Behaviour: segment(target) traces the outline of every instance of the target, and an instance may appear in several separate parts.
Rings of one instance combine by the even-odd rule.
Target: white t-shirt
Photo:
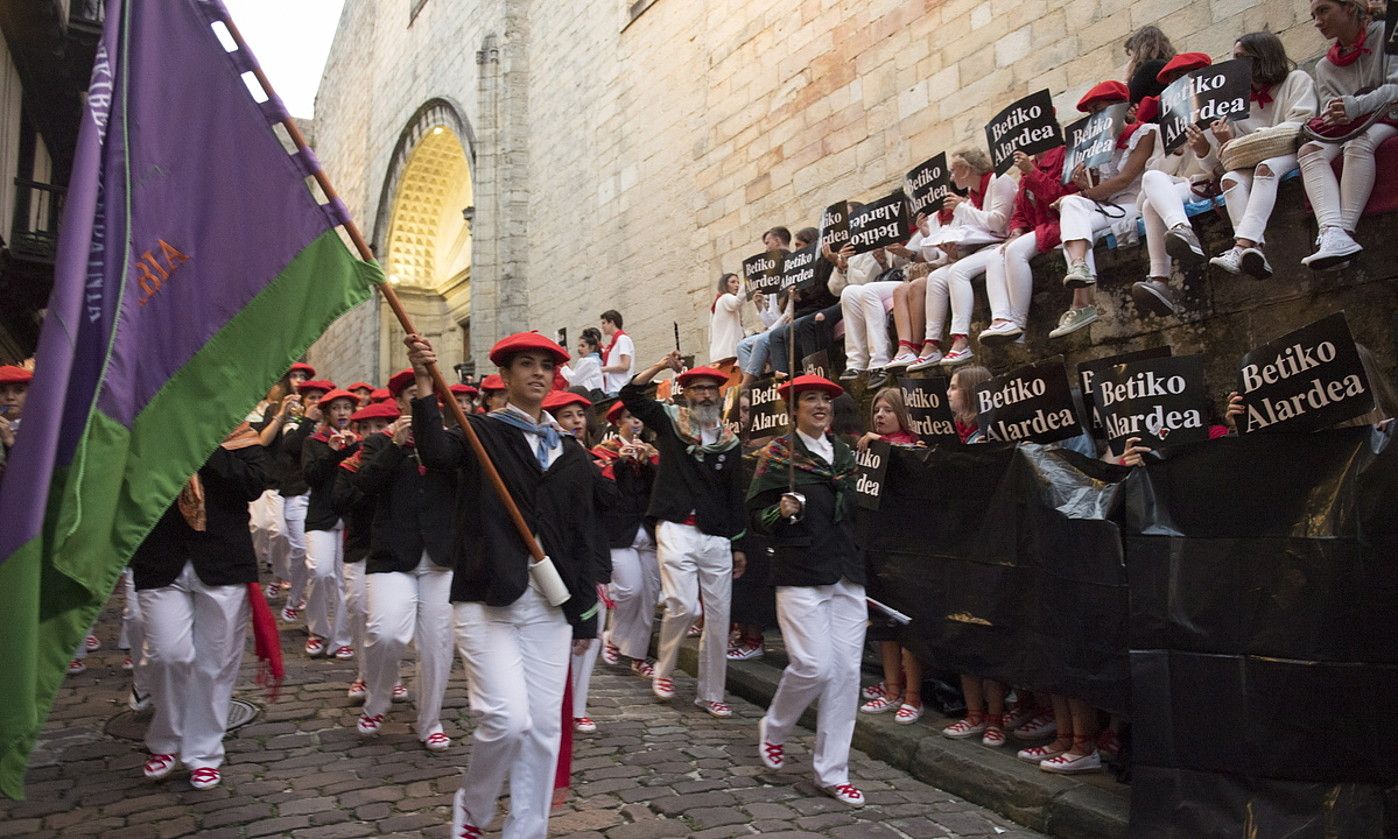
[[[622,355],[628,358],[628,365],[624,371],[604,373],[604,385],[603,390],[610,395],[615,395],[634,375],[636,352],[634,343],[630,337],[623,332],[614,336],[615,340],[604,359],[604,367],[620,364]]]
[[[573,364],[564,366],[562,372],[565,379],[570,385],[583,387],[589,390],[605,390],[600,360],[596,354],[579,357]]]

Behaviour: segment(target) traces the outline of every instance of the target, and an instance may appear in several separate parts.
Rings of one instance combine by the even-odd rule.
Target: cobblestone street
[[[223,785],[203,793],[190,789],[185,771],[153,784],[140,777],[145,752],[138,738],[144,726],[124,707],[130,677],[120,669],[123,653],[115,648],[119,612],[109,607],[97,630],[104,648],[89,656],[87,673],[67,678],[34,755],[24,803],[0,799],[0,836],[67,837],[90,835],[111,839],[283,836],[324,839],[371,836],[446,837],[451,795],[470,752],[465,680],[458,665],[447,696],[447,731],[455,741],[444,755],[426,753],[409,728],[410,706],[396,706],[379,737],[366,741],[354,731],[357,708],[344,694],[354,663],[307,659],[300,651],[303,632],[282,626],[289,674],[280,699],[269,706],[255,683],[248,655],[236,697],[261,709],[254,721],[230,733]],[[760,709],[735,698],[735,718],[716,721],[688,703],[694,681],[678,673],[679,697],[669,706],[652,700],[647,685],[622,669],[599,663],[589,709],[600,731],[575,740],[573,793],[552,819],[551,837],[626,839],[690,836],[970,837],[991,836],[1020,839],[1038,835],[855,751],[851,778],[865,791],[870,804],[858,812],[818,793],[809,778],[810,732],[804,730],[788,745],[789,771],[770,773],[757,760],[754,741]]]

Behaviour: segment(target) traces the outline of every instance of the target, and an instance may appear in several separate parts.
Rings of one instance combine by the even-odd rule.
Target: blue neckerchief
[[[538,435],[539,441],[535,454],[541,468],[547,470],[549,463],[549,452],[561,442],[560,434],[557,428],[549,422],[535,424],[526,417],[508,407],[491,412],[488,416],[531,434]]]

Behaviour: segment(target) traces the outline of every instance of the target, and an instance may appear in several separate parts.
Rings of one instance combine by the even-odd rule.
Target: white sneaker
[[[1062,282],[1065,287],[1073,289],[1082,288],[1094,285],[1096,281],[1087,264],[1086,260],[1071,261]]]
[[[1069,308],[1060,318],[1058,326],[1048,334],[1050,338],[1058,338],[1063,337],[1086,327],[1098,319],[1099,314],[1095,305],[1090,304],[1078,309]]]
[[[453,801],[450,839],[482,839],[485,835],[481,829],[471,821],[471,816],[465,809],[464,805],[465,789],[460,787],[455,794]]]
[[[1271,278],[1273,271],[1263,251],[1255,246],[1241,250],[1240,261],[1242,271],[1257,279],[1264,280]]]
[[[942,362],[943,366],[956,366],[970,361],[974,356],[972,349],[968,346],[961,349],[953,349],[944,356]]]
[[[732,708],[725,703],[717,701],[712,701],[696,699],[694,704],[715,718],[724,719],[732,717]]]
[[[1301,260],[1302,264],[1317,270],[1325,270],[1342,267],[1352,257],[1362,252],[1363,248],[1345,231],[1337,227],[1327,227],[1322,230],[1318,240],[1318,248],[1316,252]]]
[[[1233,275],[1238,275],[1242,273],[1242,249],[1236,246],[1231,249],[1209,260],[1210,265]]]
[[[918,362],[919,356],[906,348],[900,351],[885,367],[886,370],[901,370],[907,368],[911,365]]]
[[[1194,231],[1190,225],[1186,223],[1171,228],[1165,235],[1165,247],[1168,255],[1183,265],[1197,265],[1205,261],[1206,255]]]
[[[354,701],[363,701],[367,695],[367,688],[364,681],[356,679],[350,685],[347,691],[347,698]]]
[[[133,712],[140,713],[144,712],[152,707],[152,698],[149,693],[144,695],[139,694],[134,685],[130,690],[128,696],[127,705]]]
[[[1056,774],[1077,774],[1101,770],[1101,760],[1099,754],[1095,751],[1090,754],[1084,755],[1079,755],[1067,752],[1039,763],[1040,770]]]
[[[853,808],[863,808],[865,801],[862,792],[851,784],[846,783],[820,788],[823,793]]]
[[[782,744],[775,744],[768,741],[766,735],[766,722],[765,715],[759,721],[759,756],[761,761],[766,768],[775,771],[781,770],[784,765],[784,748]]]
[[[1010,321],[1005,321],[998,324],[993,324],[981,332],[978,339],[981,344],[989,346],[1012,342],[1023,335],[1023,329]]]
[[[924,348],[923,353],[919,357],[918,361],[907,368],[909,372],[918,372],[934,368],[940,364],[945,356],[939,348],[934,347],[929,350]]]

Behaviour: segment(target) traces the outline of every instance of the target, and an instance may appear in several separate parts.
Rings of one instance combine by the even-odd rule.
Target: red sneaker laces
[[[845,796],[853,798],[862,798],[862,793],[857,788],[850,784],[843,784],[835,785],[835,789],[840,793]]]

